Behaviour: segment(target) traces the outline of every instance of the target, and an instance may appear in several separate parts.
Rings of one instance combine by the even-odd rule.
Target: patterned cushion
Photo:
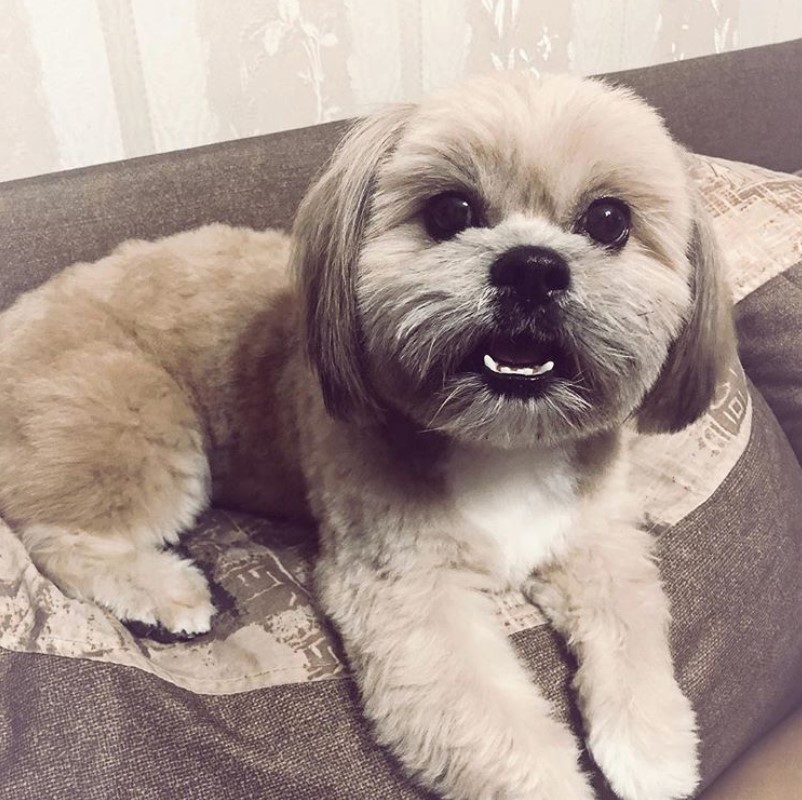
[[[34,569],[20,543],[4,525],[0,532],[0,743],[0,796],[11,798],[106,798],[133,784],[140,797],[189,796],[238,798],[359,800],[378,797],[419,798],[424,794],[406,784],[389,758],[372,744],[335,638],[317,612],[308,587],[314,532],[214,509],[185,540],[188,551],[204,566],[215,586],[219,612],[211,633],[192,642],[167,645],[136,638],[109,615],[92,605],[68,599]],[[681,434],[644,438],[635,443],[635,487],[644,501],[645,523],[659,538],[665,583],[673,605],[672,641],[679,678],[698,710],[702,741],[703,776],[706,783],[802,697],[802,629],[797,622],[802,600],[802,469],[771,409],[795,432],[800,419],[802,379],[792,350],[802,328],[802,304],[790,294],[801,287],[798,263],[802,258],[802,180],[744,165],[699,157],[694,168],[728,256],[741,319],[745,372],[735,363],[708,414]],[[573,664],[537,610],[512,593],[498,599],[499,619],[559,715],[581,733],[569,687]]]
[[[699,175],[708,189],[708,195],[722,241],[726,241],[736,298],[741,357],[745,369],[765,397],[788,437],[798,458],[802,462],[802,308],[802,177],[774,173],[755,167],[708,160],[700,164]]]

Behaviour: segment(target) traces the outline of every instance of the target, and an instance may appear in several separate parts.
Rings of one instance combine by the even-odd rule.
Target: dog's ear
[[[383,160],[391,153],[414,106],[405,105],[392,108],[359,122],[346,136],[334,154],[328,166],[303,200],[294,223],[292,264],[304,307],[304,329],[307,353],[319,379],[326,408],[334,416],[344,418],[360,414],[375,415],[379,410],[367,383],[364,369],[356,301],[356,271],[366,225],[370,215],[376,173]]]
[[[692,266],[692,306],[686,323],[671,347],[656,382],[647,394],[637,414],[637,427],[641,433],[663,433],[679,431],[702,416],[713,400],[717,385],[724,379],[737,351],[731,297],[725,282],[724,265],[709,218],[697,196],[694,205],[694,226],[687,256]]]

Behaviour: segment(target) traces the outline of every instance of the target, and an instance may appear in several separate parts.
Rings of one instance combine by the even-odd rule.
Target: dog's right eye
[[[470,201],[463,195],[452,192],[447,192],[432,197],[425,206],[423,213],[423,218],[426,229],[430,236],[436,240],[441,241],[449,239],[468,228],[477,225],[477,216]]]

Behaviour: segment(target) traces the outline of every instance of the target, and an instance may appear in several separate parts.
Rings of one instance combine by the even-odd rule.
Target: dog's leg
[[[549,705],[529,679],[498,624],[490,598],[479,589],[477,575],[445,568],[432,569],[420,563],[406,563],[403,574],[332,556],[320,560],[316,575],[318,593],[325,610],[339,629],[362,697],[364,709],[380,742],[389,748],[410,774],[452,800],[589,800],[594,796],[577,764],[578,748],[570,732],[550,716]]]
[[[542,608],[576,654],[580,665],[574,680],[586,724],[590,751],[618,795],[625,800],[671,800],[688,796],[698,783],[697,740],[693,709],[675,681],[668,641],[669,610],[653,555],[651,536],[628,523],[593,530],[587,540],[561,564],[532,579],[525,591]]]
[[[199,420],[185,391],[150,358],[134,350],[92,346],[67,352],[45,374],[23,373],[4,395],[0,444],[0,507],[14,524],[38,568],[68,595],[97,602],[113,611],[121,619],[162,626],[172,633],[189,635],[208,631],[213,610],[206,580],[193,564],[166,550],[208,502],[209,469]]]

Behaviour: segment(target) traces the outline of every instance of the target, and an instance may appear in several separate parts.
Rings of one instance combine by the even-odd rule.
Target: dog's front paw
[[[617,709],[613,705],[593,715],[588,743],[593,756],[615,792],[623,800],[679,800],[690,795],[699,782],[697,747],[698,741],[694,714],[690,703],[673,682],[672,684],[655,690],[647,702],[631,702]]]
[[[92,599],[111,609],[118,618],[128,623],[141,623],[132,628],[146,636],[158,639],[166,632],[173,635],[164,640],[187,639],[208,632],[215,612],[206,578],[193,563],[172,553],[154,551],[141,554],[131,562],[116,570],[110,569],[104,586],[99,588]]]

